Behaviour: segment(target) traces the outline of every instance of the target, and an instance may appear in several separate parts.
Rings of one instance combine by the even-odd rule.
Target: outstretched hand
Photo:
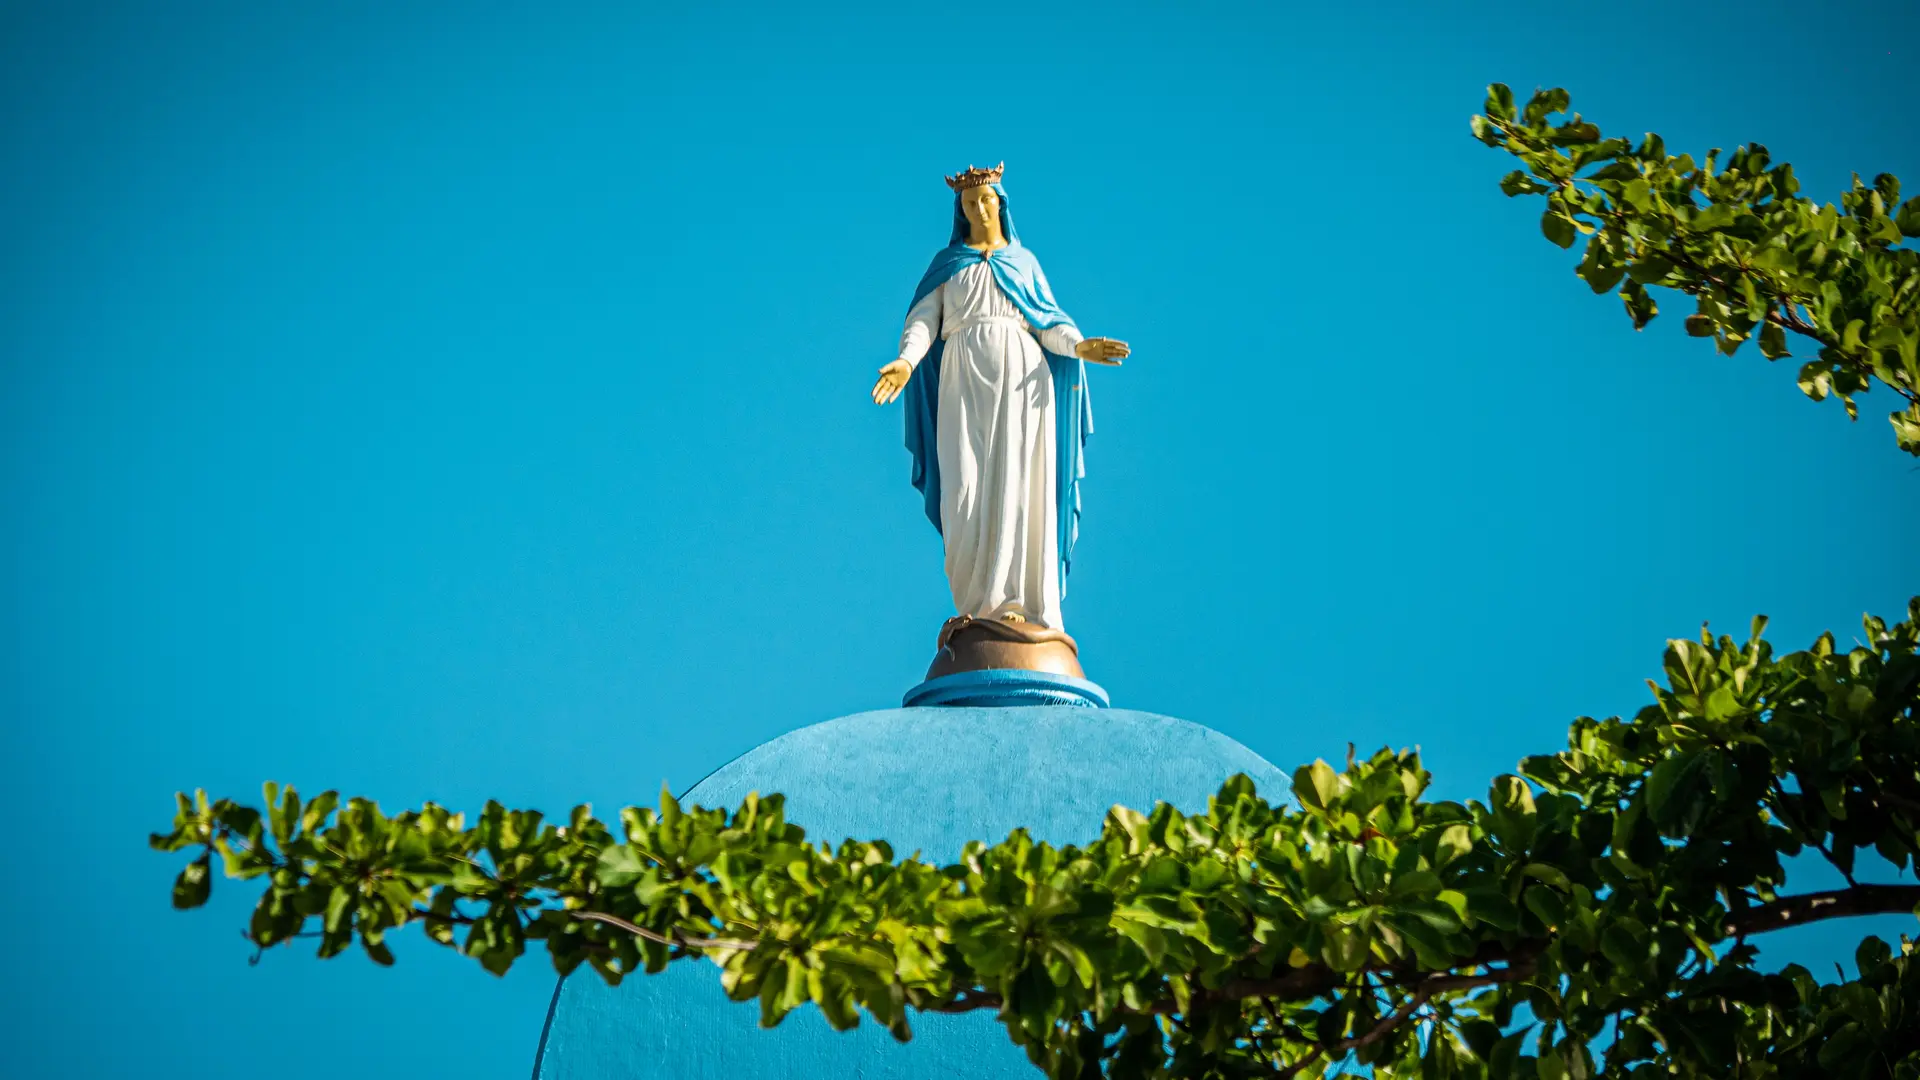
[[[1122,359],[1130,355],[1130,347],[1124,342],[1106,337],[1094,337],[1082,340],[1075,348],[1076,355],[1084,361],[1111,366],[1120,366]]]
[[[879,369],[879,378],[872,391],[872,400],[879,405],[889,404],[897,398],[913,373],[913,367],[905,361],[896,359]]]

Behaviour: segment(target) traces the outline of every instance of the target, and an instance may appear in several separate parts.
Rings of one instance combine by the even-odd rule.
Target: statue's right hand
[[[896,359],[879,369],[879,378],[872,391],[872,399],[876,404],[883,405],[889,404],[897,398],[909,380],[913,372],[913,367],[905,361]]]

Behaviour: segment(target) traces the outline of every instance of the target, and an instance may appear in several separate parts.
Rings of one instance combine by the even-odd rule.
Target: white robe
[[[1041,348],[1070,357],[1083,336],[1069,323],[1035,333],[997,284],[985,262],[968,266],[923,298],[908,314],[898,358],[917,367],[938,333],[945,342],[937,391],[937,451],[946,570],[957,612],[985,619],[1015,611],[1048,628],[1062,627],[1056,486],[1057,481],[1054,396],[1050,368]]]

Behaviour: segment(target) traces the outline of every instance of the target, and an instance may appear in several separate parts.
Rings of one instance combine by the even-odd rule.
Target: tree
[[[1920,909],[1920,884],[1858,881],[1859,854],[1870,851],[1905,878],[1920,855],[1920,597],[1896,625],[1867,616],[1861,645],[1842,651],[1827,633],[1806,650],[1776,657],[1757,618],[1745,642],[1707,633],[1669,643],[1652,702],[1631,719],[1576,719],[1563,752],[1526,758],[1479,802],[1429,801],[1418,755],[1388,752],[1298,769],[1289,806],[1269,803],[1244,776],[1229,779],[1202,812],[1114,808],[1091,844],[1057,848],[1016,832],[999,844],[972,843],[952,866],[898,858],[883,841],[812,845],[771,794],[729,810],[684,808],[663,791],[658,809],[624,809],[619,834],[578,806],[561,826],[490,802],[473,823],[434,805],[388,817],[373,802],[266,787],[261,807],[182,794],[173,826],[153,847],[197,852],[173,887],[176,908],[206,903],[217,856],[227,876],[266,882],[246,934],[260,949],[316,937],[322,958],[359,944],[376,963],[393,963],[386,934],[410,924],[500,974],[539,942],[562,974],[586,965],[610,983],[690,957],[711,959],[732,999],[758,1001],[767,1026],[809,1001],[838,1029],[870,1018],[908,1039],[912,1013],[990,1010],[1050,1077],[1318,1076],[1351,1061],[1384,1078],[1920,1077],[1920,958],[1911,942],[1863,941],[1854,979],[1824,986],[1799,967],[1762,974],[1751,938],[1820,920]],[[1493,86],[1475,134],[1527,163],[1502,184],[1510,194],[1546,194],[1548,238],[1592,237],[1578,272],[1601,292],[1618,283],[1637,327],[1653,317],[1652,284],[1696,295],[1695,329],[1730,352],[1755,331],[1771,357],[1788,329],[1821,343],[1804,385],[1848,400],[1874,379],[1913,399],[1916,265],[1888,230],[1914,235],[1919,199],[1887,216],[1898,182],[1884,176],[1846,196],[1846,213],[1807,207],[1758,146],[1737,151],[1722,172],[1665,156],[1655,135],[1633,151],[1578,118],[1553,126],[1566,93],[1541,92],[1516,116],[1508,88]],[[1830,861],[1848,884],[1825,892],[1793,891],[1788,860],[1806,851]],[[1894,422],[1903,449],[1917,449],[1912,408]]]

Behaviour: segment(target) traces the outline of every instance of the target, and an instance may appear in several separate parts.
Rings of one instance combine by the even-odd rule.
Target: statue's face
[[[999,222],[1000,198],[990,185],[980,185],[961,191],[960,199],[963,212],[975,236],[983,236],[991,229],[997,229]]]

